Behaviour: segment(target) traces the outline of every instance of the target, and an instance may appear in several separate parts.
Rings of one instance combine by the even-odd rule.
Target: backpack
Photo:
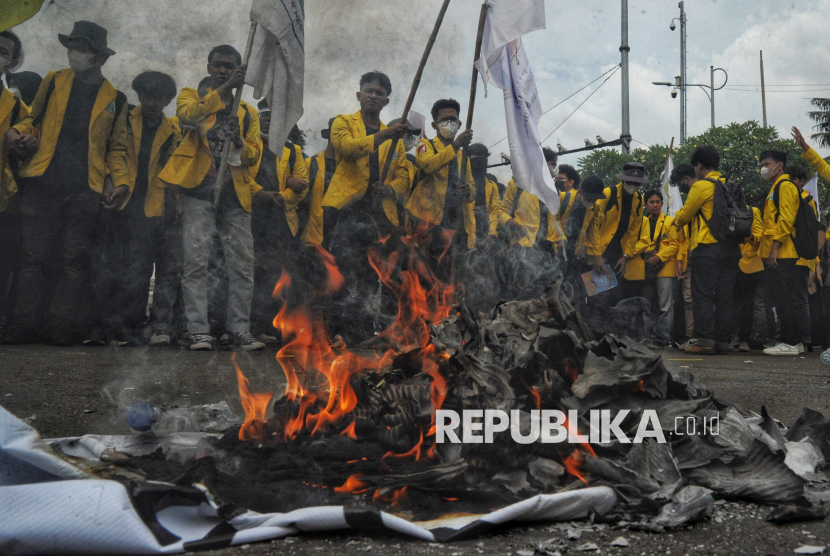
[[[818,255],[818,220],[815,212],[810,204],[812,196],[803,197],[799,190],[799,203],[793,228],[794,234],[792,238],[794,246],[799,257],[808,260],[814,260]],[[777,223],[780,215],[779,202],[779,194],[780,184],[785,181],[793,183],[791,180],[781,180],[775,187],[773,194],[773,202],[776,209],[776,213],[775,222]]]
[[[730,181],[723,182],[710,178],[704,179],[714,184],[714,192],[712,216],[709,220],[703,215],[702,208],[698,215],[706,224],[714,237],[719,242],[737,245],[752,235],[751,231],[753,219],[753,212],[747,205],[746,199],[741,186]]]

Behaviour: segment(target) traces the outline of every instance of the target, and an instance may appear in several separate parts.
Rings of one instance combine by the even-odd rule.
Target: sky
[[[830,97],[830,54],[826,24],[830,17],[830,0],[793,1],[759,0],[686,0],[688,82],[709,84],[709,65],[728,71],[728,87],[715,93],[716,125],[762,119],[759,50],[764,50],[768,122],[783,135],[795,124],[807,135],[812,124],[806,114],[811,96]],[[247,0],[142,0],[48,0],[40,14],[15,29],[24,43],[24,69],[44,73],[67,66],[65,49],[58,42],[57,33],[70,33],[73,21],[88,18],[109,30],[109,44],[116,52],[104,68],[105,75],[135,103],[136,97],[130,86],[133,77],[146,69],[169,72],[181,87],[194,87],[206,73],[206,56],[212,46],[226,42],[243,51],[249,26]],[[361,74],[374,69],[386,72],[394,85],[390,103],[381,116],[384,122],[400,117],[412,80],[442,0],[306,0],[305,114],[298,124],[308,134],[310,154],[325,146],[318,134],[331,116],[358,111],[355,94]],[[545,0],[547,28],[525,36],[524,44],[537,81],[543,110],[549,109],[620,62],[620,0]],[[671,98],[670,88],[652,85],[652,81],[672,81],[680,67],[680,31],[668,28],[680,11],[675,0],[629,0],[630,106],[633,147],[679,141],[679,98]],[[452,0],[412,108],[426,115],[435,99],[451,97],[459,100],[466,118],[479,2],[475,0]],[[621,85],[619,70],[586,101],[603,78],[544,115],[538,126],[543,139],[572,114],[543,144],[574,149],[599,135],[608,140],[620,137]],[[491,146],[506,136],[502,92],[491,87],[486,91],[479,80],[473,126],[476,140]],[[688,93],[688,136],[699,134],[710,126],[710,103],[703,89],[691,88]],[[491,147],[491,163],[508,150],[506,140]],[[574,164],[585,153],[563,156],[559,162]],[[721,84],[722,74],[716,73],[716,85]],[[166,111],[173,114],[174,103]]]

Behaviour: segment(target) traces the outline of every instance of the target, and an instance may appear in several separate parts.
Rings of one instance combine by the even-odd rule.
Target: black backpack
[[[747,205],[746,199],[741,186],[729,181],[723,182],[709,177],[704,180],[714,183],[713,211],[710,219],[706,219],[701,209],[698,215],[706,224],[714,237],[719,242],[737,245],[752,235],[751,231],[753,220],[753,212]]]
[[[794,234],[792,237],[794,246],[799,257],[808,260],[814,260],[818,255],[818,221],[817,216],[810,203],[812,196],[803,197],[799,191],[799,203],[793,228]],[[781,180],[775,187],[773,194],[773,202],[776,209],[776,213],[775,222],[777,223],[780,215],[779,202],[780,184],[785,181],[793,183],[791,180]]]

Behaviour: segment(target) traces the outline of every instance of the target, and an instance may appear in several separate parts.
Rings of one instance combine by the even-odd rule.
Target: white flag
[[[504,46],[531,32],[545,28],[545,13],[543,0],[488,0],[488,11],[482,41],[481,56],[476,64],[486,88],[491,79],[490,74],[491,68],[498,63]],[[504,89],[504,84],[500,81],[493,81],[494,86]]]
[[[666,167],[661,177],[662,189],[664,198],[663,211],[664,214],[674,217],[676,212],[683,206],[683,201],[679,189],[676,185],[671,184],[670,179],[671,174],[674,168],[673,156],[670,152],[667,158]]]
[[[821,214],[819,205],[818,184],[818,173],[810,180],[804,184],[803,189],[809,193],[813,198],[816,205],[816,209],[817,215]]]
[[[253,46],[246,76],[246,83],[254,87],[254,97],[267,99],[271,112],[269,139],[269,148],[277,154],[281,154],[283,146],[291,130],[303,114],[304,61],[304,0],[252,0],[251,19],[257,23]]]
[[[503,46],[497,62],[489,68],[491,84],[504,89],[504,102],[513,179],[517,186],[539,198],[553,215],[559,212],[559,196],[544,158],[537,126],[542,112],[535,80],[520,38]]]

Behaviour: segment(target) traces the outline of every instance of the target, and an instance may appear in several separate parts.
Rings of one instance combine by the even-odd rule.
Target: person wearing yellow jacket
[[[24,259],[21,266],[16,309],[16,330],[8,340],[12,343],[27,343],[34,340],[42,324],[51,334],[51,343],[55,345],[73,345],[78,328],[76,323],[79,301],[88,285],[88,270],[96,223],[101,205],[108,209],[117,209],[129,193],[129,176],[126,161],[127,141],[126,124],[128,108],[125,95],[115,89],[102,73],[102,67],[115,52],[107,47],[107,30],[94,23],[78,20],[70,35],[59,34],[58,38],[66,49],[70,68],[48,74],[41,84],[28,117],[5,133],[7,144],[19,154],[31,155],[20,164],[18,186],[25,190],[20,208],[23,219]],[[59,259],[54,295],[45,321],[41,323],[40,307],[47,290],[47,268],[54,264],[55,256]],[[112,180],[104,182],[108,173]]]
[[[765,266],[768,272],[769,293],[775,304],[781,327],[781,342],[764,350],[767,355],[797,355],[804,352],[806,345],[811,343],[811,332],[808,285],[809,267],[797,265],[799,258],[793,241],[794,227],[800,201],[800,191],[786,172],[787,154],[780,151],[768,150],[759,154],[760,176],[773,184],[765,200],[763,233],[759,249],[760,258],[765,259]]]
[[[253,292],[254,255],[251,228],[252,201],[278,204],[277,193],[263,190],[255,181],[262,153],[258,111],[243,101],[236,114],[232,114],[233,90],[243,84],[245,67],[237,50],[229,45],[221,45],[212,49],[208,56],[207,70],[211,77],[211,85],[203,97],[195,89],[184,88],[177,99],[177,115],[182,123],[194,126],[186,135],[158,177],[179,192],[183,217],[184,254],[182,288],[191,350],[211,350],[214,342],[208,317],[208,266],[214,234],[218,234],[228,269],[228,302],[226,326],[229,333],[229,345],[241,350],[259,350],[265,347],[250,332],[250,315]],[[231,142],[228,160],[229,170],[220,184],[216,182],[226,141]],[[219,205],[214,209],[214,196],[219,187]]]
[[[612,187],[605,188],[604,197],[596,203],[594,217],[589,230],[587,253],[592,259],[594,272],[606,272],[604,266],[607,262],[616,273],[622,276],[619,288],[613,288],[609,301],[613,306],[621,299],[640,296],[644,274],[644,266],[642,258],[635,256],[635,249],[642,229],[644,206],[642,196],[638,191],[641,185],[648,183],[643,165],[635,161],[624,164],[623,172],[616,177],[623,181]]]
[[[548,252],[553,253],[555,241],[559,240],[554,224],[556,218],[536,196],[519,188],[511,178],[508,184],[501,206],[499,217],[500,226],[506,233],[510,247],[517,245],[526,248],[537,246]]]
[[[430,250],[435,264],[447,250],[442,231],[452,232],[449,260],[453,260],[463,252],[476,246],[475,201],[476,197],[475,184],[469,161],[465,173],[462,177],[462,150],[472,142],[473,130],[467,130],[458,134],[461,125],[459,103],[452,99],[441,99],[434,103],[431,111],[433,128],[437,133],[433,140],[421,139],[416,152],[416,164],[423,177],[416,186],[406,205],[406,210],[418,227],[430,230],[431,240]]]
[[[755,310],[755,302],[758,285],[764,271],[763,262],[758,254],[758,250],[763,231],[763,222],[761,212],[757,207],[752,207],[753,215],[752,234],[741,246],[742,257],[739,263],[740,271],[737,276],[735,292],[736,304],[735,312],[738,328],[739,352],[751,352],[750,343],[752,338]]]
[[[9,147],[4,139],[0,143],[0,239],[0,316],[0,339],[4,336],[7,329],[14,324],[14,296],[21,257],[22,237],[21,232],[22,222],[19,210],[19,201],[18,190],[11,166],[17,164],[17,160],[11,161],[9,157]],[[3,138],[10,127],[23,121],[29,115],[29,107],[21,99],[16,97],[0,80],[0,138]],[[0,32],[0,75],[9,71],[17,67],[22,59],[23,52],[20,40],[12,31]]]
[[[334,119],[329,120],[329,127],[321,132],[321,136],[328,141],[326,148],[312,158],[309,164],[309,181],[310,185],[309,202],[309,213],[306,226],[301,239],[305,245],[312,247],[321,246],[323,239],[323,210],[322,205],[323,199],[330,186],[336,166],[336,153],[330,137],[331,129]]]
[[[694,318],[694,336],[685,349],[687,354],[714,354],[731,350],[730,342],[734,331],[734,291],[741,254],[738,244],[723,243],[718,241],[711,232],[707,224],[713,216],[716,182],[724,184],[725,180],[719,171],[720,155],[713,146],[699,146],[692,154],[690,161],[698,180],[692,186],[685,203],[675,215],[674,226],[684,227],[690,224],[689,253],[691,268],[691,281]]]
[[[671,330],[673,322],[673,303],[676,261],[679,244],[677,238],[676,229],[673,225],[674,218],[663,213],[663,196],[661,191],[655,189],[644,194],[644,200],[649,215],[644,217],[642,229],[635,251],[645,262],[644,296],[651,304],[652,309],[647,329],[650,345],[656,348],[664,348],[669,346],[671,339]]]
[[[691,228],[689,224],[676,230],[679,244],[677,259],[677,268],[676,277],[681,283],[681,291],[684,308],[685,339],[683,343],[678,342],[678,349],[684,350],[689,346],[688,342],[693,338],[694,324],[691,282],[691,268],[689,261]],[[694,170],[690,164],[682,163],[675,166],[670,175],[670,183],[678,187],[682,194],[688,195],[692,184],[697,181]]]
[[[150,343],[157,346],[171,345],[174,326],[174,310],[181,273],[181,224],[178,216],[176,195],[159,180],[159,174],[178,146],[181,136],[179,129],[164,115],[163,110],[177,95],[176,83],[169,75],[159,72],[143,72],[132,81],[132,88],[137,93],[140,104],[129,111],[127,130],[127,166],[129,174],[130,193],[121,211],[112,215],[116,234],[107,241],[117,251],[104,263],[116,277],[111,292],[99,292],[109,300],[102,308],[102,323],[118,345],[141,345],[140,327],[145,324],[151,277],[156,273],[153,297],[154,331]],[[87,345],[94,339],[88,335]]]
[[[573,166],[564,164],[558,166],[558,174],[554,176],[557,189],[559,191],[560,205],[559,211],[557,217],[560,229],[564,232],[567,228],[570,217],[576,202],[576,198],[580,183],[580,178],[579,174]]]
[[[499,217],[501,209],[501,199],[497,185],[487,174],[487,166],[490,154],[486,146],[480,143],[470,145],[468,150],[469,162],[474,182],[475,190],[476,245],[492,244],[498,237]]]

